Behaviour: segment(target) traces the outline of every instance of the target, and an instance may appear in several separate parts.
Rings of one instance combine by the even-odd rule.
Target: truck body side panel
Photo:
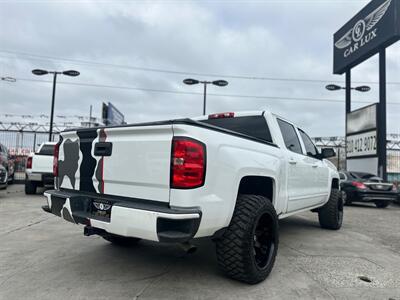
[[[275,185],[275,189],[273,201],[278,213],[281,208],[282,201],[286,204],[286,199],[281,199],[278,197],[285,197],[285,193],[280,191],[286,186],[281,186],[276,178],[282,178],[286,175],[280,173],[286,169],[281,167],[282,154],[279,148],[266,144],[241,138],[211,130],[198,127],[178,124],[180,125],[174,125],[174,136],[189,136],[207,144],[207,161],[205,182],[204,186],[198,188],[185,190],[179,189],[171,189],[170,207],[199,207],[203,214],[201,223],[197,233],[196,237],[208,236],[213,235],[216,231],[229,225],[235,206],[241,179],[246,176],[261,176],[273,178]]]

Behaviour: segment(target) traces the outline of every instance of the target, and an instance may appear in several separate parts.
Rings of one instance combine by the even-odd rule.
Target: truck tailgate
[[[171,145],[173,133],[171,124],[165,125],[113,127],[108,128],[82,129],[60,133],[62,139],[59,149],[59,169],[58,184],[60,188],[71,189],[79,191],[158,201],[169,202],[170,165]]]
[[[49,155],[47,155],[35,154],[32,159],[32,171],[33,169],[35,173],[52,173],[53,171],[53,156]]]

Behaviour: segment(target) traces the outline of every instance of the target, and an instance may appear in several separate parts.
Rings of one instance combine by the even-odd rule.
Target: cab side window
[[[277,119],[286,147],[289,150],[296,153],[303,154],[300,142],[298,138],[298,136],[294,127],[290,124],[280,119]]]
[[[303,141],[306,151],[307,155],[311,157],[317,158],[318,154],[317,148],[315,146],[311,139],[305,132],[300,129],[299,128],[300,135]]]

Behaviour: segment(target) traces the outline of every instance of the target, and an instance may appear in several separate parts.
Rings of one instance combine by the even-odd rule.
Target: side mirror
[[[321,159],[326,158],[328,158],[336,156],[336,153],[334,149],[332,148],[323,148],[322,150],[321,148],[321,153],[320,155]]]

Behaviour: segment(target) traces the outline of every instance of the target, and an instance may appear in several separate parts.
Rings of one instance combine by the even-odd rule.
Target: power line
[[[314,79],[292,78],[285,78],[262,76],[231,75],[225,74],[219,74],[195,72],[180,71],[157,68],[152,68],[115,64],[84,60],[41,55],[15,51],[4,50],[0,49],[0,53],[4,53],[33,58],[37,60],[52,61],[63,61],[72,62],[79,65],[93,65],[101,67],[117,68],[140,71],[162,73],[190,76],[220,77],[235,79],[254,80],[271,81],[294,82],[321,83],[333,82],[336,83],[343,83],[343,80],[334,80]],[[369,84],[380,84],[376,81],[353,81],[353,83],[358,84],[362,83]],[[400,84],[400,82],[387,82],[387,84]],[[7,58],[11,58],[8,56],[1,56]]]
[[[174,90],[157,89],[138,87],[125,86],[107,85],[89,83],[85,83],[69,82],[60,81],[56,83],[59,84],[81,86],[87,87],[102,88],[118,89],[129,90],[133,90],[160,93],[176,94],[187,95],[203,95],[203,93],[197,92],[173,91]],[[230,94],[225,94],[207,93],[211,96],[222,97],[238,98],[257,99],[266,99],[288,101],[297,101],[320,102],[344,103],[344,100],[336,99],[313,98],[303,97],[293,97],[271,96],[248,95]],[[17,78],[18,81],[39,82],[48,83],[52,83],[52,81],[48,80],[33,79],[23,78]],[[354,103],[373,103],[368,101],[351,101]],[[386,102],[389,104],[400,105],[400,102]]]

